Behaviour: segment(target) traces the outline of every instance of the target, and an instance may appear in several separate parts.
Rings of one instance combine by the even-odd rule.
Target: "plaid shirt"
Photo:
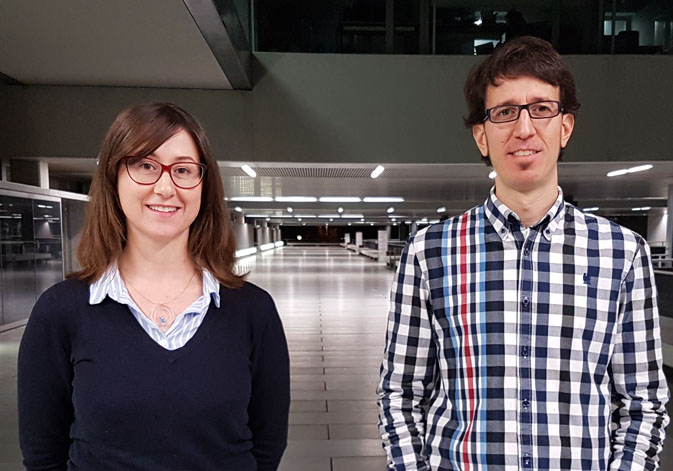
[[[492,194],[484,205],[413,234],[405,248],[393,286],[387,336],[379,386],[380,429],[388,457],[388,470],[577,470],[656,470],[668,419],[665,408],[669,392],[664,378],[655,284],[648,247],[642,237],[603,218],[588,214],[565,202],[559,188],[559,198],[540,222],[524,231],[517,216]]]

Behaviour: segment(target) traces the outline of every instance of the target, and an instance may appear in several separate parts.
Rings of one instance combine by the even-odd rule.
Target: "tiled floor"
[[[273,296],[283,319],[290,347],[292,374],[292,401],[289,445],[281,465],[281,471],[384,471],[385,462],[376,426],[375,390],[382,350],[392,273],[377,263],[340,248],[285,248],[242,260],[242,267],[252,272],[249,280],[268,290]],[[16,354],[22,328],[0,334],[0,471],[21,470],[16,431]],[[673,469],[673,443],[667,443],[660,467],[662,471]]]

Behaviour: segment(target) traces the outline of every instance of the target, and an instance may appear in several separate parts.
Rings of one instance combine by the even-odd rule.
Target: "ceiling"
[[[227,89],[232,87],[185,4],[182,0],[63,0],[53,1],[31,0],[1,0],[0,6],[0,71],[9,83],[17,82],[28,85],[66,85]]]
[[[361,214],[367,223],[393,223],[386,210],[392,206],[398,221],[441,218],[441,216],[457,214],[484,201],[493,182],[487,177],[492,169],[481,163],[469,164],[386,164],[384,174],[373,180],[369,175],[376,165],[299,164],[295,163],[259,162],[252,167],[258,175],[254,178],[248,176],[236,162],[219,162],[219,169],[230,208],[240,207],[244,215],[255,215],[286,224],[344,224],[360,220],[334,217],[341,206],[346,214]],[[647,171],[615,177],[606,177],[609,171],[646,164],[641,161],[613,163],[559,163],[559,182],[567,199],[572,201],[582,208],[599,207],[596,213],[609,216],[662,213],[667,204],[668,187],[673,184],[673,162],[651,162],[653,168]],[[373,197],[402,197],[405,202],[391,203],[323,203],[319,201],[299,203],[238,201],[231,199],[250,196],[279,197],[297,196],[320,197],[330,196]],[[50,174],[57,178],[69,178],[90,179],[97,168],[95,159],[49,158],[44,160],[48,162]],[[633,207],[651,207],[649,211],[632,212]],[[297,220],[300,215],[313,215],[317,217]],[[333,221],[320,216],[331,214]],[[293,213],[288,213],[287,207],[292,207]],[[441,207],[446,209],[441,212],[436,211]]]
[[[35,0],[3,0],[0,5],[0,82],[30,85],[62,85],[231,89],[230,82],[183,0],[60,0],[54,3]],[[326,218],[277,218],[287,214],[287,206],[294,207],[293,215],[335,215],[338,207],[343,207],[345,214],[362,214],[366,223],[390,223],[386,210],[392,206],[399,220],[431,219],[460,212],[484,201],[492,184],[488,177],[489,168],[480,163],[419,165],[385,164],[386,171],[375,180],[368,177],[375,165],[345,165],[313,163],[256,163],[257,178],[252,178],[243,173],[238,162],[220,162],[220,172],[228,198],[247,196],[357,196],[395,196],[405,198],[402,203],[333,203],[229,202],[231,208],[239,206],[245,214],[257,214],[285,224],[323,224],[330,221]],[[632,207],[650,206],[649,214],[661,213],[666,206],[669,186],[673,184],[673,162],[653,162],[654,168],[645,172],[612,178],[606,177],[606,172],[646,162],[620,163],[559,163],[559,178],[566,195],[582,208],[599,206],[599,215],[634,214]],[[65,158],[48,158],[50,174],[59,179],[89,180],[97,168],[95,159]],[[334,217],[333,224],[346,224],[349,220]],[[441,213],[436,212],[439,207],[447,208]]]

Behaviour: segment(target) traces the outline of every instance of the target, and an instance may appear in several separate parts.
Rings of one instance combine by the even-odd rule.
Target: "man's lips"
[[[517,157],[526,157],[534,155],[540,152],[539,150],[529,149],[520,149],[507,153],[510,155]]]

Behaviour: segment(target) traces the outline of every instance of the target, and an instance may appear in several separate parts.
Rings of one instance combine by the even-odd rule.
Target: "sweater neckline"
[[[212,330],[211,325],[217,316],[211,311],[219,309],[211,302],[201,323],[192,337],[183,346],[173,350],[166,349],[155,341],[150,336],[142,327],[135,318],[128,305],[122,304],[112,301],[125,311],[127,322],[126,328],[130,331],[130,335],[142,337],[142,345],[153,354],[166,357],[171,362],[188,353],[206,340]],[[222,294],[220,291],[220,299]]]

